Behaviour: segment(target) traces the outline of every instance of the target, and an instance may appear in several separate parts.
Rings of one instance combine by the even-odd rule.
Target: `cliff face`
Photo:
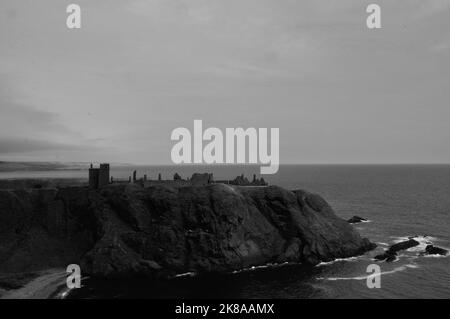
[[[58,190],[0,191],[0,271],[17,271],[30,270],[52,266],[65,266],[70,263],[79,263],[83,273],[99,276],[128,276],[132,275],[167,276],[188,272],[221,272],[235,270],[254,265],[286,261],[312,264],[361,254],[375,247],[366,239],[362,239],[352,226],[336,216],[331,208],[320,196],[303,191],[288,191],[276,186],[264,187],[241,187],[218,184],[203,186],[168,187],[163,185],[144,188],[130,184],[125,186],[114,186],[95,191],[85,187],[65,188]]]

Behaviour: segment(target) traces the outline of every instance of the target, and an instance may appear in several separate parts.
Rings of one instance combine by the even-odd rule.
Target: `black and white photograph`
[[[281,315],[283,300],[329,299],[449,299],[450,286],[450,0],[69,0],[0,0],[0,299],[144,299],[166,308],[166,314],[189,318],[227,317],[254,318]]]

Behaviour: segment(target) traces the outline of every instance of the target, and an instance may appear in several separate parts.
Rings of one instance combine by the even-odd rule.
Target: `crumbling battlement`
[[[267,186],[268,184],[262,177],[258,179],[254,173],[253,180],[249,181],[243,174],[231,180],[219,180],[215,181],[212,173],[194,173],[190,178],[184,179],[177,173],[174,174],[173,179],[163,181],[161,173],[158,174],[158,179],[154,180],[147,178],[147,174],[144,174],[142,178],[139,178],[135,169],[127,179],[117,179],[112,176],[111,177],[109,172],[110,168],[109,164],[100,164],[100,168],[93,168],[92,163],[89,172],[89,186],[93,188],[99,188],[109,184],[117,184],[132,183],[139,184],[145,187],[157,184],[168,184],[187,185],[204,186],[210,184],[225,184],[241,186]]]

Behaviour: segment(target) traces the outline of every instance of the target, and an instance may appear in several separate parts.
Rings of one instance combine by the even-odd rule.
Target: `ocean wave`
[[[270,263],[263,265],[258,266],[254,266],[237,270],[230,272],[233,274],[237,274],[239,273],[253,271],[261,269],[275,268],[284,266],[289,265],[299,265],[302,263],[288,262],[285,262],[281,263]],[[361,256],[357,256],[345,258],[338,258],[328,262],[320,262],[320,263],[315,266],[319,267],[333,264],[339,262],[345,261],[350,262],[356,261],[364,258],[366,256],[362,255]]]
[[[66,283],[64,283],[60,286],[61,288],[59,292],[55,297],[55,299],[67,299],[73,290],[73,288],[68,288]],[[85,286],[83,283],[87,281],[86,280],[90,278],[90,276],[82,276],[81,279],[81,284],[80,288],[86,287]]]
[[[389,246],[389,244],[384,242],[377,242],[378,245],[385,246]]]
[[[373,272],[372,274],[362,275],[363,276],[347,277],[332,277],[326,278],[322,277],[318,277],[315,279],[320,280],[336,281],[341,280],[366,280],[374,276]],[[415,269],[419,268],[419,266],[415,264],[408,264],[406,265],[394,268],[393,270],[381,272],[380,275],[394,274],[395,273],[406,270],[409,268],[411,269]]]
[[[176,274],[174,277],[175,278],[188,277],[192,277],[196,276],[196,273],[194,272],[187,272],[185,273]]]
[[[246,268],[245,268],[238,270],[233,271],[232,274],[242,273],[243,272],[254,271],[259,269],[263,269],[279,267],[291,264],[293,264],[294,263],[284,262],[282,263],[270,263],[263,265],[257,266],[253,266]]]
[[[404,250],[396,256],[395,263],[401,259],[405,258],[411,261],[421,257],[434,258],[444,258],[450,256],[449,249],[442,246],[438,247],[447,250],[447,254],[443,255],[435,254],[428,254],[426,251],[426,247],[429,245],[434,245],[434,241],[442,241],[436,237],[425,235],[417,235],[415,236],[390,236],[393,240],[391,241],[395,244],[413,239],[419,243],[418,245]],[[384,246],[385,243],[378,243]]]
[[[324,266],[333,264],[338,262],[347,261],[355,261],[363,257],[364,256],[354,256],[356,257],[342,258],[338,258],[334,260],[327,262],[322,262],[317,265],[318,266]]]
[[[421,257],[430,258],[445,258],[450,256],[450,253],[445,254],[447,255],[431,254],[422,255]],[[443,248],[447,250],[449,249],[445,248]]]
[[[70,289],[68,288],[64,290],[59,294],[58,294],[56,298],[59,299],[64,299],[68,297],[70,293]]]
[[[394,239],[393,242],[396,243],[409,240],[409,239],[413,239],[419,242],[430,242],[438,240],[438,238],[432,236],[424,235],[418,235],[414,236],[392,236],[390,237]]]
[[[421,252],[425,251],[426,246],[429,245],[433,245],[433,241],[435,241],[438,239],[435,237],[424,235],[425,236],[420,235],[416,236],[410,236],[392,237],[390,238],[394,238],[394,243],[397,243],[410,240],[411,239],[415,240],[415,241],[419,242],[419,245],[410,248],[405,251],[412,252]]]

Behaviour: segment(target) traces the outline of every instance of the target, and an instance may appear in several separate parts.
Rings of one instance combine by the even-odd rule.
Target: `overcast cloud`
[[[179,126],[191,128],[195,119],[202,119],[205,126],[228,127],[280,127],[280,161],[284,163],[450,163],[449,139],[450,101],[450,0],[374,1],[382,6],[382,29],[374,31],[365,28],[366,6],[373,1],[347,0],[340,1],[324,0],[299,1],[289,0],[166,0],[74,1],[82,7],[82,30],[66,29],[66,6],[72,2],[52,0],[1,0],[0,6],[0,160],[40,160],[129,162],[143,164],[170,164],[170,131]]]

